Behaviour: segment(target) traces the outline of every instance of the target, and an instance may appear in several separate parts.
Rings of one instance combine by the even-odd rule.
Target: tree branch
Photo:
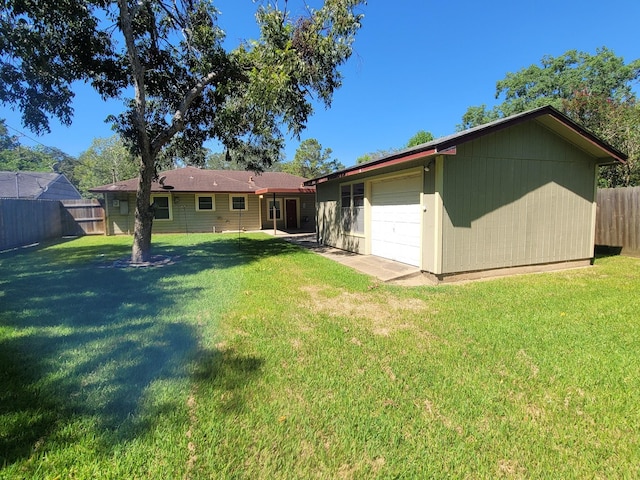
[[[127,50],[127,54],[133,71],[132,73],[135,93],[135,105],[136,105],[134,118],[135,124],[141,143],[141,150],[149,151],[150,144],[148,134],[146,128],[146,92],[144,80],[145,70],[140,60],[135,42],[134,33],[131,21],[131,13],[127,4],[127,0],[118,0],[120,27],[124,36]]]
[[[203,91],[206,87],[214,82],[219,77],[219,72],[211,72],[199,81],[185,96],[180,105],[174,114],[172,120],[171,125],[158,134],[153,140],[151,144],[151,149],[154,154],[158,153],[163,146],[171,140],[171,138],[184,128],[185,117],[192,103]]]

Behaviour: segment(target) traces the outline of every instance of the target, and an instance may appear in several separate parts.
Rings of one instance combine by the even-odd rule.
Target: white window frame
[[[248,209],[248,195],[246,194],[229,194],[229,210],[232,211],[247,211]],[[244,199],[244,207],[246,208],[241,209],[237,209],[233,208],[233,198],[243,197]]]
[[[275,202],[277,206],[276,209],[278,214],[280,215],[275,217],[277,221],[282,220],[282,199],[278,197],[275,201]],[[270,208],[270,203],[274,201],[272,197],[271,199],[267,199],[268,220],[273,220],[273,210],[271,206]]]
[[[215,211],[216,209],[216,205],[215,194],[196,194],[195,197],[195,207],[196,211],[209,212]],[[199,199],[203,197],[206,198],[211,198],[212,205],[212,209],[202,209],[200,208]]]
[[[366,186],[363,180],[346,183],[339,184],[340,201],[341,227],[343,232],[355,236],[365,236],[365,230],[364,219],[365,209],[364,205],[366,196]],[[347,207],[352,215],[356,208],[359,209],[360,214],[363,216],[362,221],[362,231],[359,231],[353,228],[355,223],[349,218],[349,229],[344,228],[345,221],[344,217]],[[354,206],[354,185],[362,184],[363,191],[362,194],[362,205],[358,206]],[[350,195],[349,198],[349,206],[342,205],[343,199],[342,193],[343,187],[348,187]]]
[[[151,194],[151,204],[153,204],[156,198],[167,198],[168,208],[169,214],[169,218],[155,218],[155,213],[153,221],[156,222],[173,221],[173,205],[172,196],[169,194]]]

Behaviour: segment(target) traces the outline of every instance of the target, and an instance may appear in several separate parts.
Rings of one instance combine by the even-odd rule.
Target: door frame
[[[284,212],[285,228],[290,229],[288,228],[300,229],[300,203],[299,198],[295,197],[284,197]],[[289,226],[289,213],[288,202],[295,202],[295,211],[292,218],[295,218],[296,224],[295,226]]]

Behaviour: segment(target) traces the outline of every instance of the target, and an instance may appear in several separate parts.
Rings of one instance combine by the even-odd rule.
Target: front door
[[[286,215],[286,228],[291,229],[298,229],[297,212],[297,199],[286,199],[285,205]]]

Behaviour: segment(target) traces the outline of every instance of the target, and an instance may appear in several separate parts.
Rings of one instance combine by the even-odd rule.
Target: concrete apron
[[[540,273],[577,268],[585,268],[591,265],[591,260],[555,263],[546,265],[535,265],[464,273],[453,275],[439,282],[423,272],[417,267],[371,255],[363,255],[317,244],[316,235],[307,233],[301,234],[290,234],[286,232],[278,231],[277,237],[308,249],[363,273],[374,277],[383,282],[396,285],[407,286],[437,285],[447,283],[465,283],[471,281],[483,281],[495,279],[507,276]],[[262,230],[273,235],[273,229],[269,232]]]
[[[291,234],[277,230],[276,236],[290,242],[301,246],[330,259],[354,269],[360,272],[374,277],[383,282],[407,286],[434,285],[433,281],[423,274],[418,267],[371,255],[362,255],[318,244],[315,234]],[[273,235],[273,230],[264,232]]]

